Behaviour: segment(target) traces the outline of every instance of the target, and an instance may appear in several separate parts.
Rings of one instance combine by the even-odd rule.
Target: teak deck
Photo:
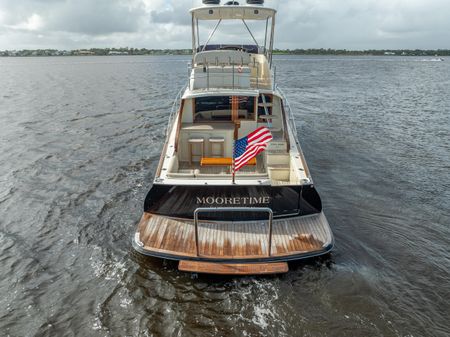
[[[136,239],[140,247],[140,251],[144,254],[180,260],[239,261],[289,260],[291,257],[303,255],[320,255],[329,250],[333,239],[326,219],[323,213],[309,216],[283,219],[274,219],[271,251],[269,256],[268,243],[268,221],[263,220],[244,222],[216,222],[200,220],[198,224],[199,242],[199,256],[197,256],[195,240],[195,228],[193,220],[171,218],[148,213],[144,214],[139,224]]]
[[[242,264],[214,263],[215,262],[204,262],[183,260],[179,262],[179,270],[183,271],[199,273],[217,274],[226,275],[244,275],[253,274],[251,275],[276,274],[287,273],[289,270],[287,262],[262,263]]]

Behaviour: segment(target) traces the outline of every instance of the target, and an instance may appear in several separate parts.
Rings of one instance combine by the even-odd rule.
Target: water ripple
[[[329,258],[291,264],[291,272],[283,276],[228,278],[179,273],[174,262],[143,258],[130,249],[130,239],[142,212],[142,205],[158,162],[171,101],[185,81],[187,57],[121,57],[1,58],[0,97],[0,263],[0,330],[4,336],[367,336],[447,336],[449,331],[450,257],[448,247],[450,232],[450,162],[448,154],[450,147],[450,62],[421,62],[421,58],[357,57],[276,57],[279,83],[287,94],[295,111],[299,137],[336,238],[336,248]]]

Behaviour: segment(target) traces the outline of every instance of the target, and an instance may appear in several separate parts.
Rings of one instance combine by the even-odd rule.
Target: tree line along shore
[[[0,56],[5,57],[22,57],[45,56],[96,56],[129,55],[191,55],[192,49],[160,49],[130,48],[97,48],[69,50],[43,49],[39,49],[31,50],[27,49],[19,50],[0,50]],[[273,54],[286,55],[336,55],[361,56],[365,55],[370,56],[450,56],[450,49],[425,50],[417,49],[409,49],[389,50],[385,49],[373,50],[365,50],[327,49],[322,48],[318,49],[275,49]]]

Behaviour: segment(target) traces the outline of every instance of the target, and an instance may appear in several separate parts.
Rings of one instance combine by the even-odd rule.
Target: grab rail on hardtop
[[[271,257],[272,233],[273,212],[271,208],[263,207],[213,207],[211,208],[199,208],[195,209],[194,214],[195,239],[197,257],[200,257],[199,248],[198,221],[198,214],[208,212],[267,212],[269,215],[269,222],[268,245],[268,256]]]

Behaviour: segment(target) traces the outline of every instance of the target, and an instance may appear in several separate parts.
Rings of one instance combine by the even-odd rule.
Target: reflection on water
[[[5,336],[201,336],[448,336],[450,308],[445,300],[450,292],[449,215],[450,193],[450,97],[450,62],[425,62],[412,58],[380,58],[280,57],[276,59],[278,78],[296,113],[299,136],[336,239],[336,247],[330,258],[296,263],[288,274],[281,276],[228,278],[179,273],[174,262],[144,258],[131,251],[130,242],[157,164],[164,136],[164,129],[173,98],[185,80],[187,57],[107,57],[5,58],[0,59],[0,228],[0,329]]]

